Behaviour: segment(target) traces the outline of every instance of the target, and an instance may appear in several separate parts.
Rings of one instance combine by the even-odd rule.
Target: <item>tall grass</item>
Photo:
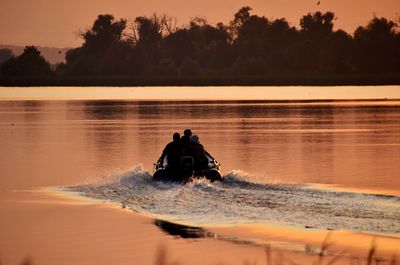
[[[271,245],[265,245],[265,264],[268,265],[334,265],[341,259],[347,258],[350,265],[397,265],[397,254],[394,253],[390,259],[384,259],[378,256],[377,255],[377,249],[375,240],[372,240],[371,245],[368,251],[366,259],[352,256],[345,256],[347,250],[343,250],[336,254],[328,258],[329,249],[333,244],[329,242],[330,234],[328,234],[321,244],[319,252],[317,253],[315,261],[310,264],[297,263],[289,257],[284,255],[279,251],[273,252]],[[169,260],[167,247],[164,245],[160,245],[157,249],[155,255],[155,265],[183,265],[183,263],[176,261],[170,262]],[[28,256],[24,258],[20,265],[33,265],[34,263],[32,258]],[[246,260],[243,265],[259,265],[256,263],[252,263]],[[1,260],[0,258],[0,265],[4,265]]]
[[[368,251],[366,258],[363,258],[351,256],[344,256],[348,252],[344,249],[334,255],[328,255],[329,249],[333,244],[329,241],[331,234],[329,233],[322,242],[319,251],[316,256],[315,261],[310,264],[299,263],[294,261],[289,257],[284,255],[279,251],[274,252],[269,244],[265,246],[265,264],[268,265],[334,265],[340,260],[347,259],[349,265],[397,265],[397,258],[395,253],[390,259],[384,259],[378,256],[377,255],[377,249],[374,238],[372,241],[371,246]],[[168,252],[166,247],[163,245],[158,248],[156,255],[155,265],[172,265],[183,264],[178,262],[168,263]],[[244,265],[258,265],[257,263],[246,261],[245,260]]]

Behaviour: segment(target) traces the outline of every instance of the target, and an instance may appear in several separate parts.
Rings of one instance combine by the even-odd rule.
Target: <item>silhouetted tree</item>
[[[241,72],[247,74],[277,73],[288,72],[289,68],[287,55],[289,46],[296,40],[297,33],[295,28],[289,26],[285,19],[278,19],[271,21],[264,17],[249,14],[250,9],[246,7],[241,9],[236,13],[235,18],[230,24],[231,30],[235,35],[233,44],[237,58],[233,68],[235,72]]]
[[[125,72],[129,72],[129,62],[127,62],[131,57],[129,56],[130,50],[130,43],[122,38],[123,36],[123,32],[126,26],[126,20],[123,19],[116,21],[112,15],[99,15],[93,25],[91,29],[82,34],[84,41],[82,47],[70,50],[66,54],[66,69],[67,73],[72,74],[90,75],[93,74],[121,74]]]
[[[261,75],[266,73],[267,66],[266,62],[263,58],[259,58],[253,57],[252,58],[246,57],[239,57],[235,62],[232,67],[232,71],[234,74],[249,75]]]
[[[236,13],[234,15],[234,19],[230,22],[229,29],[232,39],[236,38],[238,36],[239,32],[243,25],[245,23],[249,20],[250,16],[250,12],[252,9],[248,6],[244,6]]]
[[[162,39],[162,25],[156,16],[151,17],[153,18],[141,17],[136,17],[135,21],[137,25],[137,35],[136,46],[143,50],[147,54],[149,59],[150,59],[150,63],[155,64],[160,58],[160,43]]]
[[[167,58],[162,60],[158,63],[154,65],[153,65],[146,69],[145,74],[150,75],[156,75],[154,76],[163,75],[177,75],[178,73],[178,69],[175,63],[172,59]]]
[[[180,68],[181,73],[185,75],[195,75],[200,73],[200,67],[198,61],[195,60],[191,58],[185,58],[182,62]]]
[[[195,49],[193,43],[193,41],[187,28],[182,28],[171,34],[166,36],[163,41],[163,47],[165,55],[163,56],[169,57],[173,59],[176,65],[181,65],[182,61],[186,58],[190,58],[195,59]]]
[[[12,50],[5,48],[4,49],[0,49],[0,66],[6,61],[12,57],[13,55]]]
[[[266,53],[265,57],[267,62],[267,68],[269,73],[293,73],[293,68],[291,64],[291,59],[288,52],[290,48],[299,38],[299,34],[294,27],[290,27],[287,21],[283,17],[270,22],[268,29],[265,34],[268,41],[266,43]]]
[[[129,38],[135,45],[135,49],[140,50],[140,53],[145,55],[143,59],[147,60],[145,63],[143,60],[144,67],[147,67],[149,65],[155,65],[159,63],[163,58],[163,52],[161,47],[161,43],[164,37],[171,34],[175,33],[177,30],[176,23],[176,19],[173,18],[166,15],[160,15],[154,14],[150,17],[140,16],[136,18],[133,23],[131,23],[129,30],[126,34]]]
[[[333,74],[337,74],[354,73],[356,69],[354,55],[354,46],[352,37],[348,34],[342,30],[338,30],[338,31],[331,33],[329,38],[324,44],[323,48],[319,54],[319,58],[320,68],[323,72]]]
[[[22,54],[17,57],[13,56],[8,60],[3,63],[2,68],[2,75],[7,77],[8,76],[43,76],[51,74],[50,67],[50,63],[45,60],[43,56],[41,56],[40,51],[34,46],[26,46]]]
[[[191,41],[192,49],[194,53],[193,56],[195,60],[199,62],[199,65],[204,68],[221,68],[227,66],[227,56],[229,56],[229,35],[226,29],[221,22],[216,27],[209,25],[205,19],[195,18],[190,23],[188,30],[188,36]]]
[[[325,12],[327,13],[323,14],[321,12],[317,12],[313,14],[310,13],[305,16],[302,17],[300,21],[301,31],[307,33],[309,37],[313,38],[318,37],[322,37],[328,35],[332,33],[333,27],[333,20],[335,17],[334,13],[330,12]]]
[[[201,18],[194,18],[186,28],[181,28],[170,34],[164,37],[161,43],[161,47],[164,57],[173,59],[176,65],[180,66],[183,61],[190,59],[197,62],[200,67],[213,69],[220,68],[225,68],[230,66],[232,57],[230,53],[231,49],[229,41],[229,34],[226,27],[221,22],[214,26],[209,25],[205,19]]]
[[[357,67],[360,72],[374,73],[391,72],[400,72],[400,33],[396,32],[397,27],[396,23],[385,18],[380,18],[374,17],[366,27],[358,27],[355,32],[354,36],[357,54]]]
[[[333,74],[351,72],[352,70],[352,52],[351,37],[343,31],[333,31],[333,21],[335,17],[334,13],[330,12],[323,13],[317,12],[312,14],[310,13],[302,17],[300,21],[301,29],[299,33],[299,38],[290,53],[292,58],[293,68],[296,72],[302,73],[319,74],[326,73]]]
[[[233,67],[233,71],[238,74],[262,74],[266,72],[265,49],[268,41],[266,33],[270,24],[269,19],[250,14],[251,8],[247,7],[242,7],[234,16],[234,20],[230,22],[230,30],[233,41],[233,47],[236,59]]]
[[[154,40],[154,35],[156,40],[158,39],[157,35],[162,37],[174,33],[177,29],[177,22],[175,18],[165,15],[165,14],[160,16],[154,13],[152,17],[139,16],[135,18],[135,19],[130,25],[125,35],[135,43],[138,43],[141,39],[142,43],[152,39]]]
[[[114,48],[114,46],[119,44],[121,40],[123,32],[126,26],[126,20],[122,19],[116,22],[112,15],[99,15],[93,25],[91,29],[86,32],[82,34],[84,41],[83,48],[85,48],[92,54],[101,56],[110,49]]]
[[[190,75],[214,73],[227,73],[249,75],[276,75],[291,74],[304,75],[364,73],[377,73],[400,72],[400,34],[395,23],[382,18],[375,18],[365,27],[358,27],[353,37],[342,30],[334,30],[335,13],[329,12],[308,13],[300,19],[300,29],[293,28],[284,18],[274,19],[251,14],[251,7],[245,6],[238,10],[228,25],[221,23],[210,25],[205,18],[193,18],[187,26],[176,27],[176,20],[166,15],[139,16],[127,25],[127,21],[123,19],[117,20],[111,15],[99,15],[91,28],[82,35],[84,41],[82,46],[66,52],[66,64],[58,66],[59,72],[74,75],[178,75]],[[18,65],[10,63],[14,68]]]

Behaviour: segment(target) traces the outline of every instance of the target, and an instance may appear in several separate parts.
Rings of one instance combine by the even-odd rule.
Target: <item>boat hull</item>
[[[172,169],[168,164],[167,157],[165,157],[163,161],[160,161],[154,165],[154,169],[153,180],[158,181],[163,181],[182,182],[184,183],[196,178],[204,178],[210,181],[218,181],[222,180],[222,176],[220,170],[218,162],[209,156],[207,156],[208,163],[205,168],[200,170],[196,170],[193,165],[193,157],[186,156],[181,158],[181,164],[179,168]]]

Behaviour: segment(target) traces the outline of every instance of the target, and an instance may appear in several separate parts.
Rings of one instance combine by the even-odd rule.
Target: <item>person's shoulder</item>
[[[181,142],[179,141],[172,141],[171,143],[170,141],[170,146],[176,147],[174,146],[180,146],[181,144]]]
[[[194,143],[192,144],[198,148],[204,148],[204,146],[200,143]]]
[[[173,141],[171,143],[170,141],[167,145],[167,147],[172,146],[176,143]]]

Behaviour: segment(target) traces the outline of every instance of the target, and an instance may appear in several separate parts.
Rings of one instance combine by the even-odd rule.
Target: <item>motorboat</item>
[[[205,178],[211,181],[218,181],[222,179],[220,171],[220,164],[210,155],[206,152],[207,164],[200,169],[195,168],[194,158],[191,156],[182,156],[180,159],[180,165],[176,168],[172,168],[168,163],[168,156],[166,155],[163,160],[159,161],[154,164],[154,169],[153,180],[158,181],[169,181],[185,183],[195,178]]]

